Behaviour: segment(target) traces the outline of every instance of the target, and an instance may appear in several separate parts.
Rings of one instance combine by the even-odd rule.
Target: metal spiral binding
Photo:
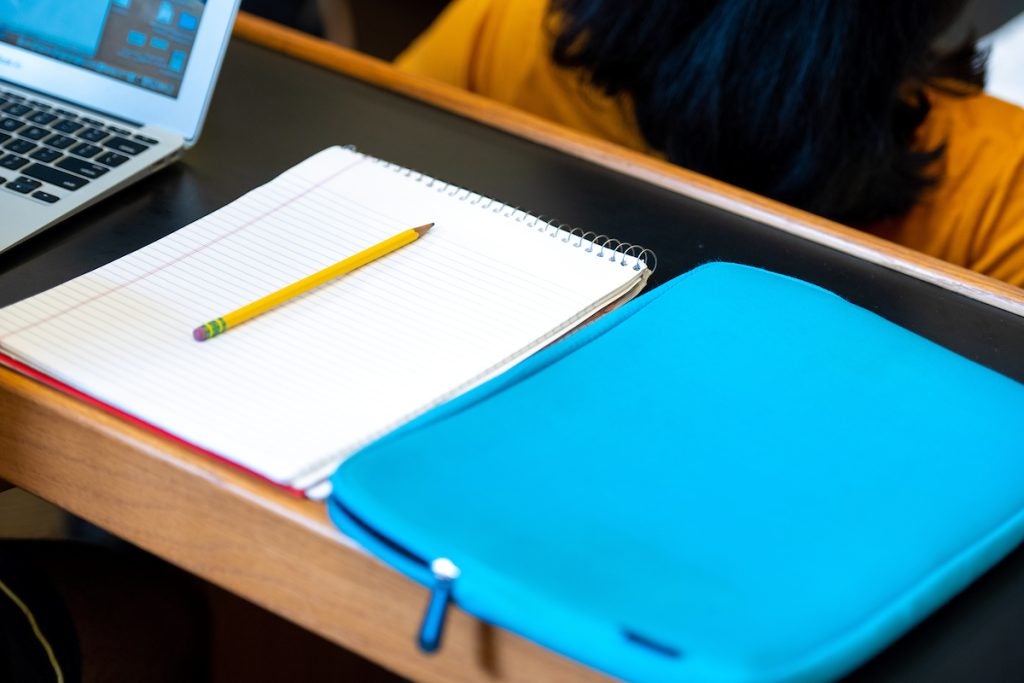
[[[508,204],[400,165],[359,152],[368,160],[420,183],[438,192],[496,214],[500,214],[554,238],[560,238],[561,242],[623,266],[631,265],[634,270],[640,271],[642,263],[653,273],[657,266],[657,255],[648,248],[619,240],[606,235],[580,229]],[[354,145],[345,148],[356,152]]]

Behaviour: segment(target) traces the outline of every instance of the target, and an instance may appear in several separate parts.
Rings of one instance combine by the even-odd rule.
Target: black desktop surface
[[[418,102],[237,40],[231,44],[201,141],[182,160],[0,256],[0,306],[20,300],[129,253],[220,207],[326,146],[344,144],[559,221],[649,247],[657,253],[658,265],[651,287],[709,260],[728,260],[759,266],[811,281],[945,346],[1016,379],[1024,382],[1024,319],[954,293],[635,180]],[[967,591],[854,675],[853,679],[919,681],[1024,680],[1024,649],[1018,643],[1024,628],[1024,550],[1019,549]]]

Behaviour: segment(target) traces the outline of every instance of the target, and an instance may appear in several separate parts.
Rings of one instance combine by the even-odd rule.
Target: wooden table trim
[[[488,626],[458,610],[452,611],[442,650],[434,656],[422,655],[415,646],[416,630],[428,597],[426,590],[353,547],[332,525],[322,504],[300,499],[242,473],[0,366],[0,479],[9,481],[189,571],[412,680],[445,682],[508,681],[601,681],[605,677],[503,630]]]
[[[401,72],[388,63],[246,13],[240,13],[235,26],[235,37],[344,74],[385,89],[399,93],[665,189],[754,220],[808,240],[919,279],[1018,315],[1024,315],[1024,290],[1014,286],[910,249],[873,235],[834,222],[660,160],[549,121],[495,101],[440,82]]]

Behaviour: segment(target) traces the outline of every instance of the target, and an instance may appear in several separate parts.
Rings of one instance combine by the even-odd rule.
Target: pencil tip
[[[420,236],[424,235],[427,232],[433,227],[434,227],[435,223],[431,222],[431,223],[421,226],[412,229]]]

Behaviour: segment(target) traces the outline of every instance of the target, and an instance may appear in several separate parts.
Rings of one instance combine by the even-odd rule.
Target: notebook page
[[[334,465],[343,456],[455,393],[638,282],[638,272],[540,231],[473,196],[430,183],[351,150],[333,148],[317,154],[261,188],[160,241],[50,291],[0,310],[0,348],[64,382],[120,409],[279,482],[289,484]],[[423,239],[206,342],[193,341],[190,330],[405,229],[433,221],[436,225]]]

